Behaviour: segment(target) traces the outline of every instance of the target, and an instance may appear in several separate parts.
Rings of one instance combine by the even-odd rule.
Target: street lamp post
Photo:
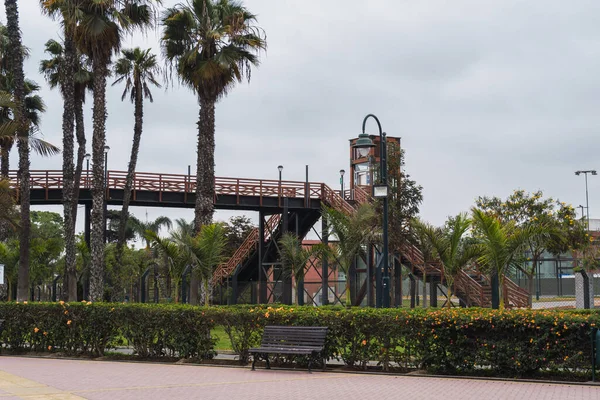
[[[388,197],[387,174],[387,152],[386,135],[382,130],[380,122],[376,116],[372,114],[368,114],[363,120],[362,131],[353,147],[357,149],[360,157],[366,157],[369,153],[370,149],[375,146],[369,135],[365,133],[366,122],[369,118],[373,118],[377,124],[379,129],[380,143],[380,163],[379,184],[373,186],[373,195],[374,197],[383,199],[383,219],[382,224],[383,248],[382,253],[383,261],[382,288],[382,307],[386,308],[390,308],[390,289],[389,285],[390,279],[389,275],[388,244]]]
[[[342,169],[338,172],[340,172],[340,180],[341,188],[340,195],[343,199],[344,197],[344,177],[345,171],[346,170]]]
[[[278,189],[279,193],[279,197],[281,197],[282,193],[281,187],[282,177],[282,171],[284,167],[281,165],[280,165],[277,167],[279,172]]]
[[[592,175],[597,175],[597,171],[595,170],[579,170],[574,173],[578,176],[583,173],[585,175],[586,195],[586,203],[587,223],[587,229],[589,232],[589,206],[588,185],[588,178],[587,180],[588,173]]]
[[[107,144],[104,147],[104,159],[105,163],[104,168],[104,208],[103,212],[104,216],[104,242],[107,243],[107,227],[108,223],[107,216],[107,207],[108,179],[107,158],[110,148]]]

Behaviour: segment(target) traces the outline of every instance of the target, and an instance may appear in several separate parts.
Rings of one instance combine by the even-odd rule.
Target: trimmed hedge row
[[[432,372],[457,374],[483,370],[490,374],[506,376],[532,376],[543,370],[558,371],[562,373],[586,373],[591,370],[590,337],[592,328],[600,323],[600,314],[593,311],[539,311],[525,310],[503,311],[483,309],[419,310],[319,307],[294,307],[240,306],[203,308],[184,305],[60,303],[38,303],[32,304],[0,303],[0,319],[6,320],[0,342],[11,351],[48,351],[76,354],[102,355],[124,337],[141,357],[173,357],[203,359],[214,357],[216,340],[210,333],[216,326],[222,326],[240,360],[245,363],[248,359],[248,349],[260,342],[263,327],[268,324],[330,327],[325,348],[328,358],[342,359],[348,366],[365,367],[369,361],[377,361],[385,371],[392,368],[399,370],[422,368]]]

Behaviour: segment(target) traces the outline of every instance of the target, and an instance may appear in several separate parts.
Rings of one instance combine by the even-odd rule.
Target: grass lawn
[[[231,344],[228,336],[225,332],[223,327],[221,326],[216,326],[211,332],[211,336],[216,338],[217,342],[215,348],[217,351],[222,350],[231,350]]]

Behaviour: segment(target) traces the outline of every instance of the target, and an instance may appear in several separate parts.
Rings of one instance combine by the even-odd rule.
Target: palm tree
[[[338,241],[332,246],[334,255],[337,261],[339,268],[346,276],[346,305],[349,307],[353,304],[351,296],[349,273],[352,266],[356,259],[363,251],[363,245],[374,237],[375,216],[375,212],[373,208],[370,204],[362,204],[353,214],[349,215],[335,209],[327,207],[323,207],[323,214],[336,237]]]
[[[8,52],[12,78],[14,85],[15,121],[18,125],[18,137],[29,137],[29,127],[26,121],[25,96],[22,45],[17,0],[4,0],[7,22],[7,32],[9,40]],[[29,243],[31,223],[30,218],[30,201],[29,146],[27,142],[19,141],[18,145],[19,153],[19,191],[21,206],[20,252],[18,276],[17,301],[24,301],[28,299],[29,291]]]
[[[279,251],[284,273],[288,276],[293,276],[295,289],[297,296],[296,302],[299,304],[300,296],[304,295],[298,291],[298,283],[303,280],[306,273],[306,266],[309,259],[316,254],[323,251],[322,247],[313,246],[315,247],[305,248],[302,244],[301,239],[293,233],[287,232],[282,235],[279,241]]]
[[[150,250],[152,239],[153,236],[148,234],[151,233],[158,235],[161,228],[171,229],[172,225],[172,221],[168,217],[164,216],[159,216],[153,221],[148,221],[144,222],[137,219],[134,219],[131,224],[131,227],[138,237],[145,242],[146,248],[148,250]]]
[[[76,257],[75,228],[80,181],[84,157],[86,152],[86,143],[83,116],[83,104],[85,100],[85,92],[89,85],[91,78],[91,74],[85,66],[86,62],[82,55],[77,53],[75,57],[69,52],[74,52],[72,40],[72,34],[68,33],[67,24],[63,24],[65,28],[65,46],[55,40],[48,40],[45,45],[45,52],[50,54],[51,58],[40,62],[40,72],[44,74],[51,88],[59,87],[64,101],[63,114],[63,178],[64,186],[62,191],[63,195],[65,241],[65,259],[63,287],[63,299],[67,301],[76,300],[77,293],[76,280]],[[73,133],[73,117],[75,117],[76,131],[78,146],[76,166],[73,165],[74,152]]]
[[[142,132],[143,116],[143,99],[145,98],[152,102],[154,101],[150,89],[150,85],[160,88],[161,86],[156,79],[155,74],[159,73],[159,69],[155,54],[150,53],[151,49],[141,50],[138,46],[137,48],[122,50],[123,57],[117,61],[114,68],[114,72],[117,78],[113,84],[113,86],[119,83],[125,82],[125,86],[121,100],[124,100],[129,93],[131,102],[135,104],[134,116],[135,120],[134,127],[133,143],[130,158],[124,191],[123,204],[121,214],[120,227],[117,245],[117,260],[119,261],[121,257],[123,247],[125,243],[125,230],[127,221],[129,205],[138,156]]]
[[[259,62],[256,52],[266,48],[266,40],[263,31],[255,25],[257,17],[235,0],[189,0],[188,4],[179,4],[164,11],[162,19],[163,29],[162,46],[168,65],[175,70],[180,81],[191,88],[198,97],[200,108],[198,127],[197,170],[195,216],[194,225],[197,233],[203,225],[211,223],[214,210],[214,192],[215,103],[245,77],[250,78],[251,66],[257,66]]]
[[[499,288],[500,308],[504,309],[504,302],[503,289],[506,273],[511,270],[519,267],[524,260],[524,252],[527,246],[527,241],[533,236],[538,234],[537,230],[529,226],[523,227],[518,227],[514,221],[510,221],[503,223],[496,217],[488,214],[478,208],[472,209],[473,221],[481,253],[478,259],[480,266],[488,270],[492,275],[497,277],[499,281]]]
[[[429,243],[424,247],[433,249],[435,256],[441,264],[448,291],[448,297],[447,306],[451,308],[451,300],[455,279],[461,271],[479,257],[480,253],[480,248],[476,243],[465,236],[471,225],[471,221],[464,212],[448,220],[445,228],[436,228],[426,222],[416,221],[413,223],[413,227],[422,240]]]
[[[103,211],[105,182],[104,175],[104,157],[106,114],[106,81],[109,71],[112,55],[120,50],[122,36],[137,29],[143,29],[152,25],[153,19],[152,0],[95,0],[81,2],[76,14],[77,23],[74,29],[74,42],[79,50],[91,59],[93,76],[93,96],[94,100],[93,115],[92,157],[93,167],[92,174],[93,178],[92,187],[93,206],[91,220],[92,224],[91,239],[91,279],[90,296],[92,300],[101,300],[103,293],[104,247],[104,215]],[[160,4],[160,0],[155,1]]]

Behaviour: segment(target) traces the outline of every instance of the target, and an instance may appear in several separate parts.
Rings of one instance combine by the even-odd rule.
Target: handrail
[[[319,199],[323,197],[322,183],[311,182],[307,183],[299,181],[262,179],[215,177],[215,189],[216,195],[233,195],[271,197],[306,198]],[[133,188],[137,191],[179,192],[188,193],[194,193],[196,185],[196,177],[191,175],[157,173],[135,172]],[[32,189],[63,189],[63,170],[31,170],[30,175],[30,185]],[[106,172],[107,180],[107,189],[124,189],[127,177],[127,171],[114,171],[110,170]],[[80,188],[91,188],[92,176],[92,170],[83,170],[80,180]],[[9,179],[12,188],[18,189],[17,171],[9,171]]]
[[[213,275],[213,282],[218,282],[231,275],[237,266],[247,258],[257,246],[259,242],[259,233],[258,228],[254,228],[251,232],[229,260],[225,263],[219,265]],[[272,214],[264,227],[264,237],[266,241],[271,237],[271,233],[275,230],[281,219],[281,214]]]
[[[529,293],[507,277],[505,277],[504,282],[504,290],[505,304],[506,306],[523,307],[527,307],[529,304]]]

